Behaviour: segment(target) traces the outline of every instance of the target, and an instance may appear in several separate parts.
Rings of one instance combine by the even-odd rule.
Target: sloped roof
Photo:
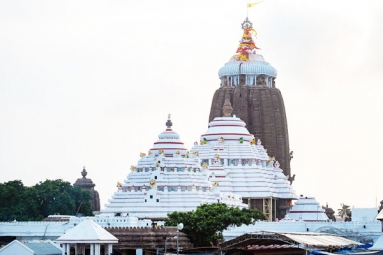
[[[381,210],[377,216],[376,218],[377,220],[381,220],[382,222],[383,218],[383,210]]]
[[[59,237],[56,241],[62,243],[117,243],[118,239],[89,218],[83,221],[73,228],[69,230],[63,235]]]
[[[376,241],[373,245],[373,246],[368,249],[371,250],[383,251],[383,235],[381,235]],[[382,209],[381,213],[383,211]]]
[[[62,250],[50,242],[25,242],[27,243],[22,243],[26,246],[32,250],[33,250],[35,255],[60,255],[62,254]]]
[[[307,249],[322,249],[350,247],[360,245],[362,244],[342,237],[329,234],[321,233],[314,233],[310,232],[306,233],[291,232],[287,233],[266,231],[258,231],[260,232],[248,233],[240,236],[236,238],[223,243],[220,245],[221,249],[247,248],[249,244],[250,245],[280,245],[284,244],[299,245],[299,247],[304,247]]]
[[[2,248],[0,250],[0,254],[3,255],[1,254],[7,255],[5,254],[10,254],[10,252],[15,251],[19,252],[23,252],[23,254],[33,254],[34,252],[33,250],[26,246],[24,244],[17,240],[15,240],[13,241]]]

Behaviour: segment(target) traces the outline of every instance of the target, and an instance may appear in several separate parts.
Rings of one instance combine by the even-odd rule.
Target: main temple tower
[[[292,153],[290,153],[288,131],[285,107],[281,92],[276,86],[275,80],[277,76],[277,70],[265,61],[262,55],[256,54],[255,50],[258,49],[251,37],[256,35],[256,31],[252,28],[252,23],[247,19],[242,23],[243,35],[236,53],[219,71],[219,77],[221,81],[220,88],[217,89],[213,97],[209,119],[210,122],[216,117],[223,116],[222,109],[226,101],[230,101],[233,108],[233,113],[247,123],[247,127],[250,133],[254,135],[256,139],[260,139],[270,156],[274,156],[279,161],[285,175],[292,181],[290,170],[290,161],[292,157]]]

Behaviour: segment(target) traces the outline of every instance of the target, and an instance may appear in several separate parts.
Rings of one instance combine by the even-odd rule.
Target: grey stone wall
[[[267,151],[269,156],[275,156],[285,174],[291,176],[290,169],[290,155],[289,140],[286,113],[283,99],[280,90],[276,88],[270,88],[263,86],[247,86],[242,85],[235,87],[231,87],[225,86],[220,88],[215,92],[213,97],[209,119],[210,121],[217,117],[223,116],[222,109],[226,97],[229,97],[233,110],[233,114],[245,121],[247,129],[254,135],[256,139],[261,139],[263,145]]]

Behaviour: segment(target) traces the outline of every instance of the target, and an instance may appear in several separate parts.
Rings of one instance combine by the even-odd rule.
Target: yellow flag
[[[259,2],[252,3],[248,3],[247,6],[247,8],[253,7],[254,6],[262,2],[263,1],[259,1]]]

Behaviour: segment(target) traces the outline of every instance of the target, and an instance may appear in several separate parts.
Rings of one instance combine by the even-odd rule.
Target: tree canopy
[[[237,207],[231,207],[221,203],[217,203],[213,204],[204,204],[197,207],[195,211],[185,212],[175,212],[168,214],[168,218],[164,221],[166,226],[177,226],[178,223],[184,223],[184,229],[182,230],[196,247],[203,246],[209,246],[212,244],[217,245],[217,241],[223,239],[222,231],[233,225],[240,226],[243,224],[250,224],[257,220],[266,220],[266,216],[258,210],[254,209],[240,209]]]
[[[350,208],[350,206],[346,205],[343,203],[341,203],[341,209],[338,209],[338,215],[342,217],[343,218],[349,215],[351,211]]]
[[[0,183],[0,221],[13,221],[11,220],[26,221],[41,220],[49,215],[56,214],[74,215],[77,213],[82,213],[85,215],[92,215],[91,202],[91,192],[82,190],[79,186],[73,186],[68,182],[59,179],[57,180],[47,180],[39,183],[31,187],[24,186],[21,180],[16,180],[3,183]]]

